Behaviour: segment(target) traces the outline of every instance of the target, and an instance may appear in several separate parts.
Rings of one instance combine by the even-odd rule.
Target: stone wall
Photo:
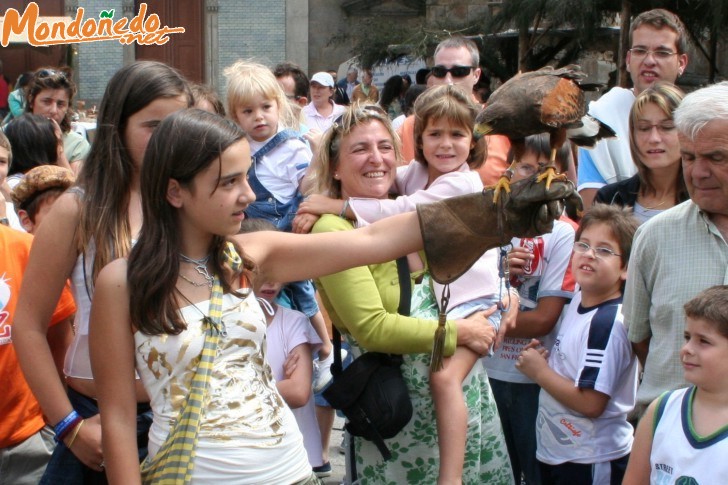
[[[205,80],[223,94],[225,82],[223,74],[224,68],[239,59],[251,58],[271,66],[286,59],[307,66],[308,0],[205,0],[204,34],[200,41],[205,43]],[[75,66],[79,90],[78,98],[98,103],[102,97],[108,80],[122,66],[135,60],[135,45],[125,46],[115,41],[77,44]],[[101,10],[115,9],[114,18],[133,17],[133,0],[79,0],[76,2],[67,2],[67,15],[75,16],[75,7],[84,7],[84,18],[97,18]]]
[[[219,44],[217,50],[217,61],[219,65],[218,86],[222,88],[225,84],[223,73],[224,68],[240,59],[254,59],[266,65],[273,65],[284,60],[286,55],[286,9],[285,0],[218,0],[219,7],[218,14],[218,34]]]
[[[88,104],[86,108],[91,108],[93,103],[98,103],[103,96],[108,81],[118,69],[124,65],[124,46],[117,41],[106,41],[102,42],[82,43],[75,45],[77,55],[74,67],[78,89],[77,99],[89,100],[92,104]],[[77,7],[84,7],[84,18],[99,18],[99,13],[103,10],[115,9],[114,19],[124,16],[131,17],[131,12],[123,13],[124,8],[122,0],[79,0]],[[75,16],[75,7],[72,12],[67,12],[67,15]],[[67,11],[73,7],[67,1]]]
[[[333,69],[338,69],[338,65],[351,57],[348,46],[329,45],[330,39],[342,26],[346,26],[348,22],[356,22],[356,17],[346,17],[342,9],[340,0],[309,0],[308,72],[311,76],[315,72]]]

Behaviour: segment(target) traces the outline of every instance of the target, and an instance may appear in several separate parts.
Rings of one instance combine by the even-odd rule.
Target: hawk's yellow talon
[[[493,200],[493,204],[497,203],[501,192],[503,189],[507,193],[511,192],[510,186],[510,182],[509,177],[503,175],[494,186],[490,187],[494,190]]]
[[[566,180],[566,175],[562,173],[563,174],[558,174],[553,166],[548,166],[542,173],[537,176],[536,182],[541,182],[546,179],[546,190],[550,189],[551,182],[554,180]]]

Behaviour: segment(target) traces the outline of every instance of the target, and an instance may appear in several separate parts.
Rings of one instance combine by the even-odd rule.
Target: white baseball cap
[[[315,73],[311,79],[311,83],[315,82],[323,86],[332,88],[334,86],[334,82],[333,78],[329,73],[325,72],[319,72]]]

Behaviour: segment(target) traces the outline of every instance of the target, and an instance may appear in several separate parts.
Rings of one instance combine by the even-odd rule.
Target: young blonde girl
[[[393,215],[414,210],[417,204],[434,202],[449,197],[482,191],[483,187],[477,172],[470,170],[482,165],[484,142],[473,138],[473,127],[477,109],[462,90],[455,86],[438,86],[423,93],[415,104],[415,124],[416,162],[399,169],[393,192],[403,195],[391,200],[359,199],[336,200],[320,195],[313,195],[299,207],[299,212],[345,214],[362,225]],[[477,355],[465,349],[458,349],[451,359],[446,360],[444,371],[432,373],[430,379],[436,411],[440,456],[439,483],[461,483],[466,441],[467,415],[461,384],[477,362]],[[519,299],[516,293],[510,299],[507,291],[501,288],[498,271],[498,250],[490,250],[483,255],[468,272],[450,285],[450,297],[447,309],[449,319],[461,318],[486,309],[495,335],[500,327],[500,314],[495,305],[503,299],[507,309]],[[409,256],[410,270],[423,269],[418,255]],[[433,282],[434,297],[439,300],[444,290],[443,286]],[[510,321],[515,318],[516,310],[505,314]]]
[[[257,198],[246,210],[247,217],[268,219],[280,230],[290,232],[292,221],[301,198],[299,189],[312,157],[310,149],[299,137],[298,128],[285,95],[270,69],[260,64],[246,61],[238,61],[224,70],[227,81],[227,107],[229,115],[244,131],[249,142],[254,163],[250,175],[252,187]]]
[[[238,61],[224,70],[227,81],[227,102],[229,115],[243,130],[250,145],[253,162],[248,180],[257,198],[246,209],[246,217],[267,219],[280,230],[289,232],[299,204],[302,199],[301,190],[312,155],[308,145],[301,140],[298,131],[298,125],[284,92],[270,69],[260,64],[248,61]],[[313,384],[317,391],[330,380],[329,368],[332,360],[331,345],[323,318],[315,298],[315,291],[310,281],[289,283],[283,291],[291,307],[307,315],[323,344],[319,352],[318,364],[325,375]]]

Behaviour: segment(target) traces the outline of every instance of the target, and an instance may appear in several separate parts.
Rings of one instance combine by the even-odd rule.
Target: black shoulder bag
[[[334,326],[334,362],[331,368],[333,382],[323,392],[323,396],[333,408],[341,410],[348,420],[345,428],[351,435],[361,437],[373,442],[377,447],[385,460],[391,459],[391,453],[383,440],[393,437],[402,430],[410,420],[413,412],[408,390],[401,371],[402,355],[374,352],[366,352],[352,362],[346,369],[342,369],[340,332]],[[397,260],[397,265],[400,288],[400,301],[398,313],[406,316],[410,314],[411,284],[407,259],[404,257]]]

